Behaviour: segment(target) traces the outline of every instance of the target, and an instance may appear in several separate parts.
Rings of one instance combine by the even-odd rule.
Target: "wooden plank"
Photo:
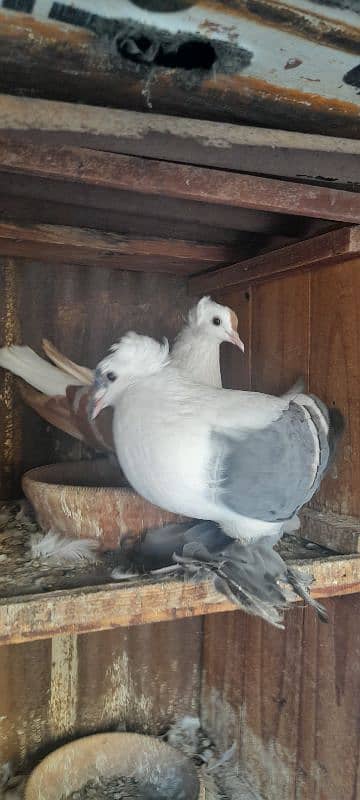
[[[236,766],[252,783],[254,790],[270,800],[336,800],[343,798],[358,799],[360,684],[359,658],[360,654],[360,631],[358,620],[360,609],[360,595],[324,601],[331,621],[323,626],[308,609],[293,608],[286,614],[286,627],[284,632],[275,631],[265,624],[242,613],[218,615],[205,619],[201,701],[201,715],[204,726],[214,738],[220,751],[224,752],[235,741],[237,745]]]
[[[317,511],[311,508],[305,508],[301,514],[301,536],[309,541],[314,542],[333,551],[340,553],[360,553],[360,522],[359,518],[348,516],[335,514],[329,511],[325,512]]]
[[[331,406],[334,405],[342,411],[346,422],[346,430],[334,467],[326,477],[312,503],[317,510],[331,511],[337,514],[360,516],[360,398],[359,394],[360,376],[360,308],[357,300],[360,296],[360,258],[356,257],[345,263],[338,263],[311,274],[311,329],[310,388]]]
[[[24,258],[86,265],[90,264],[105,267],[147,270],[151,268],[159,272],[178,272],[182,274],[199,269],[204,264],[211,266],[220,261],[228,261],[236,249],[226,245],[202,244],[174,239],[163,240],[158,238],[144,239],[93,230],[61,226],[39,225],[27,226],[11,223],[0,222],[0,254],[8,256],[18,256]]]
[[[190,279],[189,284],[192,292],[205,292],[231,286],[241,286],[266,280],[296,270],[312,267],[323,266],[341,256],[348,257],[360,251],[360,226],[350,226],[338,228],[323,234],[287,245],[278,250],[266,253],[213,271]]]
[[[300,706],[298,716],[292,721],[299,733],[296,763],[298,796],[323,800],[338,800],[344,798],[355,800],[359,797],[360,739],[359,722],[360,708],[360,628],[359,623],[360,595],[329,601],[326,605],[330,620],[329,625],[323,626],[305,609],[304,613],[303,646],[301,662]]]
[[[287,215],[259,211],[252,209],[237,208],[216,204],[204,203],[158,195],[144,194],[134,191],[122,191],[83,184],[79,181],[71,184],[60,179],[30,178],[20,173],[8,173],[6,177],[6,193],[16,198],[27,198],[29,202],[56,203],[67,204],[71,198],[70,207],[75,205],[84,209],[109,210],[118,213],[118,225],[127,224],[129,217],[149,217],[153,232],[159,221],[166,221],[178,224],[198,224],[202,226],[229,229],[241,232],[248,231],[256,233],[294,236],[299,237],[307,234],[309,220]],[[88,227],[85,220],[83,227]],[[127,230],[125,226],[120,232]]]
[[[300,377],[304,377],[306,384],[308,380],[309,339],[309,305],[310,299],[309,276],[305,273],[289,275],[286,280],[276,279],[268,283],[252,287],[252,323],[251,384],[253,390],[277,394],[287,390]]]
[[[3,173],[16,172],[30,176],[80,182],[86,185],[174,198],[192,201],[296,215],[349,222],[360,222],[360,195],[350,192],[248,175],[145,159],[67,146],[59,148],[24,144],[4,138],[0,142],[0,168]]]
[[[151,74],[148,64],[138,66],[119,56],[113,43],[114,31],[110,28],[107,35],[97,36],[91,32],[46,20],[33,19],[29,14],[10,14],[3,11],[0,15],[0,91],[77,102],[93,105],[127,108],[156,112],[239,123],[245,122],[290,130],[300,130],[317,133],[324,130],[340,136],[359,138],[359,114],[355,88],[341,86],[342,91],[336,87],[336,65],[339,76],[354,63],[354,59],[335,49],[306,44],[308,71],[321,76],[314,92],[314,84],[304,79],[299,85],[297,77],[287,74],[286,80],[281,81],[281,72],[274,78],[271,69],[263,72],[263,62],[271,63],[278,36],[278,13],[274,33],[266,20],[260,28],[257,20],[252,23],[250,37],[246,36],[246,48],[251,59],[250,69],[225,75],[219,63],[216,75],[211,71],[172,69],[154,68]],[[286,41],[285,49],[290,52],[296,49],[299,37],[282,31],[282,39]],[[233,10],[227,21],[241,27],[244,18]],[[323,36],[324,24],[314,15]],[[256,50],[259,36],[263,44],[261,52]],[[231,39],[233,31],[231,24],[225,39]],[[219,24],[224,32],[223,18],[219,17]],[[206,10],[200,11],[206,24]],[[330,70],[330,90],[326,74]]]
[[[237,746],[235,760],[236,765],[264,799],[272,800],[295,800],[296,770],[296,754],[298,733],[297,724],[299,709],[299,690],[302,668],[303,628],[303,608],[294,608],[286,614],[285,631],[277,631],[258,619],[251,618],[242,612],[218,615],[205,619],[201,701],[201,717],[205,728],[214,739],[220,752],[224,752],[235,742]]]
[[[347,184],[353,189],[360,184],[360,141],[326,136],[206,121],[108,108],[105,114],[99,107],[0,94],[0,132],[4,135],[18,136],[24,141],[62,145],[69,144],[118,153],[244,172],[298,179],[325,184]]]
[[[11,645],[0,648],[0,764],[10,760],[16,768],[29,768],[47,750],[71,738],[103,730],[113,730],[120,724],[129,729],[155,735],[161,734],[177,715],[198,714],[200,672],[201,618],[127,629],[125,628],[80,636],[69,634],[38,642],[31,642],[19,646]]]
[[[44,595],[13,598],[0,601],[0,644],[18,643],[68,633],[86,633],[91,631],[130,626],[203,615],[234,609],[234,605],[216,591],[210,581],[194,584],[172,579],[157,582],[148,580],[131,582],[122,586],[114,584],[63,591],[49,592]],[[312,591],[314,597],[336,596],[360,591],[360,556],[346,557],[336,556],[323,559],[290,562],[305,572],[311,573],[315,580]]]
[[[40,197],[33,198],[11,193],[9,191],[5,194],[0,192],[0,217],[3,221],[26,225],[42,224],[59,225],[81,228],[90,228],[105,232],[118,233],[124,235],[148,238],[153,236],[155,228],[154,216],[126,213],[113,208],[96,208],[89,204],[85,205],[70,203],[56,201],[50,198]],[[180,219],[180,214],[178,219],[157,217],[156,222],[156,236],[165,239],[173,238],[210,244],[217,243],[236,246],[241,255],[251,255],[254,248],[267,243],[269,239],[266,233],[257,232],[256,237],[247,232],[229,228]],[[286,245],[291,239],[283,237]]]

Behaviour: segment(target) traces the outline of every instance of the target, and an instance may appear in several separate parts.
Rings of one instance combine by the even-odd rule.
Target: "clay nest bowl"
[[[45,532],[50,530],[71,538],[89,538],[97,541],[100,550],[117,549],[125,540],[137,540],[150,528],[163,526],[171,522],[181,521],[181,518],[157,507],[143,499],[127,485],[118,468],[104,459],[99,460],[54,464],[33,469],[24,474],[22,481],[23,491],[34,508],[38,522]]]
[[[81,788],[89,782],[104,777],[109,779],[122,776],[131,776],[143,784],[150,784],[159,789],[159,798],[166,797],[170,800],[204,800],[205,796],[204,790],[200,783],[196,768],[191,761],[179,752],[155,737],[124,733],[102,733],[76,740],[56,750],[45,758],[35,769],[30,776],[25,789],[25,800],[62,800]],[[155,799],[157,795],[155,790],[151,795]]]

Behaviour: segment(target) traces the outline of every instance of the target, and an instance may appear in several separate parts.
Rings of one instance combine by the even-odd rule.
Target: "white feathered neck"
[[[175,341],[171,354],[171,362],[195,382],[211,386],[218,387],[222,386],[220,366],[220,344],[219,340],[211,339],[206,331],[203,332],[197,328],[188,325],[181,332]]]

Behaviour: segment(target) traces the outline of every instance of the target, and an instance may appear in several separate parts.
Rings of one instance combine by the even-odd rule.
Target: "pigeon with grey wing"
[[[170,361],[168,343],[161,344],[150,338],[129,332],[96,368],[93,405],[94,418],[104,407],[113,406],[113,434],[119,462],[131,485],[149,501],[174,513],[209,521],[212,537],[219,528],[220,552],[209,552],[202,536],[198,542],[194,536],[183,549],[180,559],[184,567],[195,575],[213,574],[219,587],[249,611],[261,616],[276,625],[282,624],[280,609],[287,606],[288,596],[280,583],[285,583],[315,606],[320,616],[325,617],[325,610],[311,598],[302,577],[288,568],[273,548],[281,535],[284,525],[315,493],[332,459],[343,424],[340,413],[327,407],[314,396],[298,393],[277,397],[254,392],[227,390],[204,386],[188,378]],[[223,548],[224,535],[233,541]]]

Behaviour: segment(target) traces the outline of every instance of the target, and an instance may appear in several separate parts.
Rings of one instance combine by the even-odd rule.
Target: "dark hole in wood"
[[[352,69],[345,74],[343,78],[344,83],[355,87],[360,88],[360,65],[358,65]]]
[[[186,9],[194,5],[193,0],[130,0],[133,4],[141,8],[146,9],[153,12],[171,13],[177,11]]]
[[[158,66],[173,69],[182,69],[189,70],[196,69],[209,70],[213,65],[217,58],[215,50],[211,43],[195,39],[180,43],[178,47],[167,48],[144,35],[140,35],[131,39],[126,39],[122,41],[118,40],[118,49],[122,57],[136,63],[148,62]]]
[[[166,52],[160,47],[158,54],[154,62],[158,65],[170,68],[177,68],[190,70],[193,69],[203,69],[208,70],[212,67],[216,60],[216,54],[211,42],[202,42],[197,40],[189,41],[181,44],[176,51],[172,51]]]

